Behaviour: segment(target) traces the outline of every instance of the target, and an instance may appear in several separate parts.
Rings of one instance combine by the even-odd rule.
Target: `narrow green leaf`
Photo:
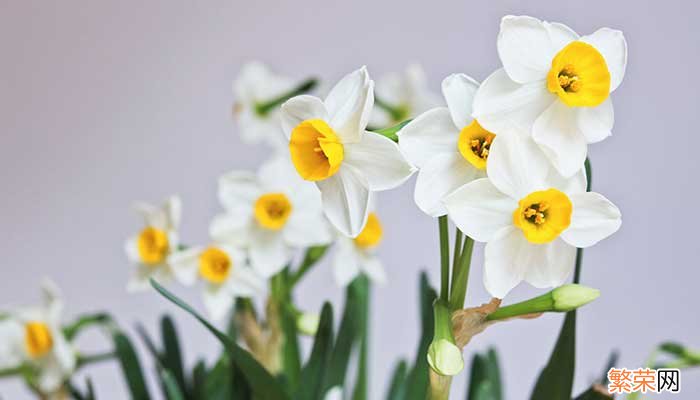
[[[184,400],[185,398],[181,390],[177,381],[172,373],[167,369],[160,369],[160,376],[164,386],[167,396],[168,400]]]
[[[224,345],[231,360],[238,367],[250,386],[257,399],[262,400],[282,400],[289,399],[289,397],[272,376],[245,350],[239,346],[226,335],[209,323],[206,319],[201,316],[189,305],[153,280],[151,280],[151,285],[162,295],[167,299],[193,316],[203,325]]]
[[[123,375],[126,381],[132,400],[148,400],[150,397],[145,381],[140,362],[131,342],[128,337],[120,332],[113,332],[113,340],[115,349]]]
[[[575,400],[611,400],[614,398],[611,396],[603,393],[592,387],[587,390],[575,398]]]
[[[390,383],[386,398],[388,400],[404,400],[406,393],[407,365],[406,360],[401,360],[397,365],[394,370]]]
[[[489,379],[489,381],[493,383],[493,391],[495,400],[503,400],[503,386],[499,362],[497,353],[494,348],[490,348],[487,353],[486,357],[487,365],[487,372]]]
[[[283,369],[287,380],[286,384],[289,393],[294,393],[298,387],[301,374],[301,357],[297,332],[296,321],[296,314],[285,304],[280,304],[280,323],[284,337],[283,348]]]
[[[354,343],[357,341],[361,326],[360,315],[360,307],[361,297],[364,296],[360,288],[355,285],[350,285],[346,290],[346,297],[344,309],[336,340],[329,364],[328,372],[326,376],[326,390],[336,386],[344,386],[348,366]]]
[[[301,379],[296,398],[306,400],[319,400],[323,399],[324,392],[323,387],[324,375],[327,371],[327,366],[329,361],[333,339],[333,314],[331,304],[325,303],[322,309],[319,325],[309,358],[301,373]]]
[[[161,318],[161,332],[163,347],[163,367],[169,371],[177,384],[182,394],[188,393],[179,341],[177,331],[171,316],[166,315]]]
[[[195,365],[192,371],[192,384],[190,393],[194,400],[207,400],[205,391],[206,383],[207,370],[205,362],[203,360],[199,360]]]
[[[358,321],[360,321],[359,332],[359,350],[357,370],[357,375],[352,397],[353,400],[366,400],[367,396],[369,382],[368,381],[368,372],[369,324],[369,300],[369,280],[365,275],[361,275],[351,283],[352,290],[357,290],[360,306],[359,304]]]
[[[231,390],[230,367],[230,362],[224,354],[211,370],[207,374],[205,382],[205,395],[204,400],[229,400],[233,398]]]
[[[86,396],[86,400],[96,400],[96,396],[94,388],[92,381],[90,377],[87,377],[86,380],[87,391]]]
[[[486,354],[475,354],[472,359],[470,370],[470,379],[467,394],[467,400],[501,400],[503,396],[502,393],[502,384],[501,375],[497,353],[492,347]]]
[[[530,399],[535,400],[547,399],[550,400],[567,400],[571,399],[574,374],[575,360],[575,341],[576,311],[572,311],[567,313],[557,341],[547,364],[540,374]]]
[[[480,385],[487,380],[486,361],[484,357],[480,354],[477,353],[473,355],[471,364],[470,369],[470,377],[469,384],[467,392],[467,400],[473,400],[477,399],[478,393],[480,390]]]
[[[408,376],[406,393],[409,400],[425,400],[429,383],[428,376],[427,351],[434,334],[433,307],[433,303],[437,297],[437,293],[430,285],[426,273],[422,272],[420,279],[420,298],[421,320],[421,334],[413,366]]]

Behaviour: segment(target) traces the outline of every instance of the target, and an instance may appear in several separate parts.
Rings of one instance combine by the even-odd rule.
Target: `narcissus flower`
[[[365,226],[358,236],[352,238],[341,236],[337,239],[337,249],[333,261],[334,274],[337,284],[342,287],[347,285],[362,272],[366,275],[373,281],[380,284],[386,282],[386,277],[383,266],[375,252],[377,247],[383,238],[383,228],[380,220],[375,212],[370,212]]]
[[[280,129],[279,106],[268,110],[261,110],[260,106],[279,97],[290,91],[294,88],[294,83],[291,79],[275,74],[264,64],[260,62],[250,62],[244,65],[233,85],[233,92],[235,97],[233,107],[233,116],[244,142],[251,143],[265,142],[276,147],[284,146],[284,136]]]
[[[199,280],[204,284],[203,299],[205,307],[213,320],[220,321],[232,307],[236,297],[248,297],[253,296],[263,291],[265,286],[264,280],[257,275],[251,268],[247,266],[244,252],[231,246],[219,244],[214,244],[207,246],[197,246],[173,253],[169,258],[169,262],[178,281],[186,285],[192,285]]]
[[[560,286],[574,267],[576,247],[587,248],[618,230],[621,224],[621,215],[617,207],[600,194],[586,191],[586,178],[583,169],[570,178],[563,178],[550,165],[536,144],[530,139],[515,135],[511,137],[498,137],[493,143],[487,171],[488,178],[477,179],[463,186],[444,199],[450,217],[463,232],[479,242],[486,242],[484,282],[487,289],[494,297],[502,298],[523,279],[537,288]]]
[[[425,74],[421,66],[417,64],[411,64],[404,71],[391,73],[380,77],[376,82],[375,99],[375,106],[372,112],[369,125],[373,127],[382,128],[392,126],[410,118],[414,117],[440,104],[440,98],[429,89]]]
[[[295,249],[330,243],[333,239],[333,234],[322,210],[320,193],[316,186],[299,178],[287,157],[281,156],[269,161],[262,166],[257,175],[247,172],[237,171],[224,175],[219,182],[219,199],[226,212],[213,220],[210,227],[210,234],[216,241],[232,244],[249,250],[251,266],[264,277],[270,277],[283,269],[293,256]]]
[[[58,291],[51,282],[45,282],[42,287],[44,296],[43,306],[21,309],[11,312],[7,318],[0,320],[0,369],[15,368],[24,365],[29,366],[36,374],[36,384],[43,395],[48,396],[61,389],[64,383],[72,374],[76,368],[77,356],[75,350],[65,337],[61,328],[61,317],[63,305],[58,295]]]
[[[321,192],[324,212],[333,225],[343,234],[353,237],[358,235],[365,224],[369,210],[370,192],[392,189],[402,183],[414,172],[395,142],[381,135],[365,131],[374,100],[373,90],[374,84],[370,79],[366,67],[362,68],[346,76],[331,90],[325,100],[307,95],[294,97],[282,105],[282,122],[284,131],[289,140],[289,149],[295,169],[303,179],[316,182]]]
[[[479,85],[471,78],[463,74],[454,74],[444,79],[442,85],[443,94],[447,103],[447,107],[434,108],[416,118],[398,132],[400,147],[411,162],[419,168],[414,195],[415,202],[422,211],[434,217],[445,215],[447,211],[441,201],[445,196],[464,184],[486,175],[485,171],[490,147],[495,135],[482,127],[479,122],[471,117],[473,99]]]
[[[473,114],[485,128],[497,134],[508,133],[514,129],[531,135],[563,176],[571,176],[579,170],[586,157],[588,143],[598,142],[611,135],[614,117],[610,95],[622,82],[626,67],[627,45],[622,32],[604,27],[590,35],[581,37],[568,27],[559,23],[549,23],[527,16],[507,16],[502,19],[498,42],[498,50],[503,66],[484,81],[475,98]]]
[[[137,270],[129,282],[127,288],[131,291],[150,289],[149,279],[153,278],[162,281],[172,278],[172,272],[167,261],[168,255],[178,248],[179,243],[177,230],[180,223],[181,213],[181,201],[177,196],[168,198],[162,206],[158,207],[143,203],[135,204],[135,210],[140,214],[144,221],[144,227],[138,234],[131,237],[127,240],[125,248],[128,259],[137,266]]]

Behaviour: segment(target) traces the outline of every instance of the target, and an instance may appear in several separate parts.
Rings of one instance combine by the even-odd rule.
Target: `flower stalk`
[[[526,315],[547,312],[566,312],[574,310],[597,299],[600,294],[599,290],[576,284],[568,284],[559,287],[545,294],[525,301],[500,308],[486,317],[486,320],[493,321]]]
[[[474,243],[473,239],[467,236],[464,241],[462,249],[459,253],[459,257],[455,256],[458,254],[457,247],[455,247],[455,253],[453,269],[452,283],[449,306],[453,310],[462,309],[464,306],[468,284],[468,281]]]
[[[449,237],[447,216],[441,216],[438,218],[439,230],[440,249],[441,271],[441,282],[440,299],[446,302],[448,301],[449,293]]]
[[[264,117],[268,115],[272,110],[278,107],[283,103],[293,97],[309,92],[318,85],[318,80],[315,78],[309,78],[298,85],[289,91],[275,98],[265,102],[256,104],[255,107],[255,111],[259,116]]]

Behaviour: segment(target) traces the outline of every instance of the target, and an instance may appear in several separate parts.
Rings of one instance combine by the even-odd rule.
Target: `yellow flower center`
[[[458,139],[458,148],[462,156],[475,167],[481,170],[485,169],[491,145],[496,135],[488,131],[481,126],[475,118],[472,123],[462,129]]]
[[[25,324],[25,344],[28,354],[33,358],[38,358],[47,354],[51,349],[53,345],[53,340],[52,335],[47,325],[41,322],[32,321]]]
[[[232,261],[227,253],[215,247],[209,247],[201,253],[199,259],[199,273],[202,278],[212,283],[219,284],[223,283],[230,273],[232,266]]]
[[[610,73],[605,60],[601,53],[592,45],[579,41],[573,41],[556,54],[552,61],[552,65],[547,77],[547,86],[549,91],[556,94],[568,106],[592,107],[599,105],[606,100],[610,92]]]
[[[325,121],[318,119],[304,120],[292,131],[289,146],[292,161],[299,175],[305,180],[316,181],[325,179],[335,174],[339,169],[344,157],[344,147],[334,131]]]
[[[138,251],[142,262],[147,265],[155,265],[163,262],[168,254],[169,248],[169,241],[167,233],[165,231],[149,226],[142,231],[139,236],[137,242]]]
[[[259,224],[265,228],[273,230],[278,230],[283,227],[291,214],[292,210],[292,205],[285,194],[281,193],[267,193],[259,197],[255,203],[254,210],[254,215]]]
[[[513,213],[513,223],[522,230],[527,240],[532,243],[541,244],[550,242],[557,238],[570,224],[573,207],[571,201],[566,194],[554,188],[542,191],[538,191],[531,193],[519,201],[519,206]]]
[[[379,219],[375,213],[370,213],[368,216],[367,222],[365,226],[358,236],[354,240],[355,244],[360,248],[367,249],[376,247],[382,239],[383,235],[383,229]]]

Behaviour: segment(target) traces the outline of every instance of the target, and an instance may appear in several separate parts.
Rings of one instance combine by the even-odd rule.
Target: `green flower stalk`
[[[487,316],[487,320],[492,321],[515,317],[530,314],[549,312],[566,312],[571,311],[589,303],[599,297],[601,291],[577,284],[567,284],[554,289],[546,294],[518,303],[500,308],[493,313]]]
[[[451,318],[451,314],[448,306],[445,302],[437,301],[434,306],[435,320],[435,327],[434,338],[428,349],[427,359],[430,366],[436,373],[445,376],[453,376],[461,372],[464,367],[461,349],[456,345],[452,330]]]
[[[255,111],[258,115],[263,117],[269,114],[274,109],[278,107],[283,103],[291,98],[308,92],[314,89],[318,85],[318,80],[314,78],[311,78],[304,81],[292,89],[290,91],[263,103],[259,103],[255,105]]]

